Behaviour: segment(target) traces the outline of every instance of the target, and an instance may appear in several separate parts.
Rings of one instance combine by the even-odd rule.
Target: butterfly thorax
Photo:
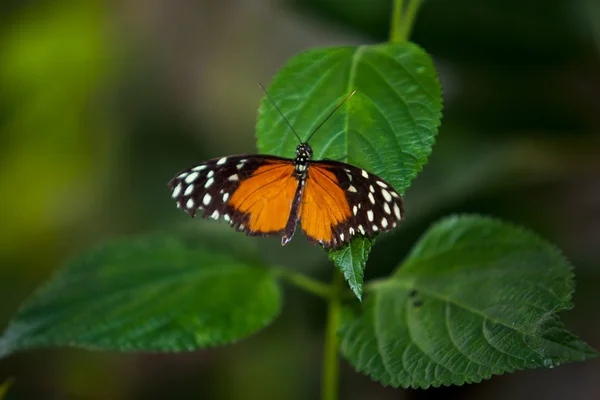
[[[294,160],[295,171],[295,175],[300,179],[305,179],[307,175],[307,170],[309,162],[312,157],[313,153],[312,148],[307,143],[303,143],[298,145],[296,151],[296,156]]]

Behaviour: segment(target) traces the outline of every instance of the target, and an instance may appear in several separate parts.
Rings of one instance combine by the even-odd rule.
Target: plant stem
[[[403,36],[407,41],[412,31],[415,20],[416,15],[422,3],[422,0],[411,0],[408,4],[405,16],[403,22]]]
[[[330,285],[326,284],[300,273],[294,272],[283,268],[279,268],[276,270],[276,274],[285,280],[292,284],[320,297],[328,299],[332,297],[332,288]]]
[[[404,0],[394,0],[394,7],[392,17],[392,27],[390,33],[390,42],[395,43],[402,43],[407,41],[412,30],[417,12],[422,4],[423,0],[409,0],[405,8],[404,4]]]
[[[340,323],[341,303],[343,292],[344,279],[342,274],[335,267],[333,281],[331,287],[331,296],[329,300],[325,339],[323,364],[322,387],[322,400],[337,400],[339,384],[338,380],[339,374],[338,339],[337,333]]]
[[[397,43],[403,42],[404,40],[402,37],[403,32],[402,31],[402,12],[404,8],[403,0],[394,0],[393,12],[392,16],[390,36],[390,42]]]

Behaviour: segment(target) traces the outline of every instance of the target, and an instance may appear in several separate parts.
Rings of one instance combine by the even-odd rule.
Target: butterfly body
[[[296,157],[291,159],[268,155],[239,155],[210,160],[197,166],[182,171],[168,183],[178,207],[183,209],[193,217],[200,211],[202,218],[223,219],[239,231],[256,236],[282,235],[282,245],[288,243],[294,235],[299,221],[308,240],[322,244],[324,248],[339,248],[358,235],[372,237],[380,232],[392,230],[403,217],[403,200],[390,184],[373,174],[349,164],[327,160],[312,161],[312,148],[306,143],[301,143],[296,150]]]

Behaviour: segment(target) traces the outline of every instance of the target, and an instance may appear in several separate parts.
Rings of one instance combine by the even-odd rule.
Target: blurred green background
[[[309,47],[369,43],[387,40],[391,0],[269,0],[223,1],[214,0],[34,1],[3,0],[0,4],[0,322],[2,330],[19,305],[61,265],[87,246],[115,237],[174,227],[189,220],[172,202],[165,183],[179,170],[210,157],[255,151],[254,123],[261,92],[255,82],[267,82],[288,57]],[[407,221],[402,228],[379,239],[367,266],[367,278],[388,274],[429,224],[448,213],[475,212],[496,216],[531,228],[560,247],[576,267],[575,310],[562,315],[569,329],[596,348],[600,348],[600,117],[600,1],[592,0],[427,0],[417,20],[412,39],[434,56],[445,92],[444,122],[429,163],[406,194]],[[284,311],[272,326],[236,345],[188,354],[111,354],[72,350],[44,350],[15,355],[0,361],[0,382],[12,376],[16,380],[6,399],[307,399],[318,398],[324,312],[322,301],[286,287]],[[600,361],[561,366],[552,370],[518,372],[475,385],[419,391],[384,388],[342,363],[343,399],[600,399]],[[328,280],[332,270],[325,254],[299,236],[283,250],[276,239],[257,239],[262,250],[279,264]]]

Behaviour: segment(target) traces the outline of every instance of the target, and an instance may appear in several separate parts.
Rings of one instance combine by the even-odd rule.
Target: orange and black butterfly
[[[322,244],[325,249],[336,249],[347,243],[356,235],[375,237],[377,233],[392,230],[403,217],[403,200],[390,184],[374,174],[346,163],[330,160],[311,160],[313,153],[307,141],[303,142],[290,125],[301,143],[297,146],[295,160],[269,155],[238,155],[212,159],[182,171],[168,183],[177,205],[193,217],[200,212],[202,218],[224,219],[237,230],[253,236],[282,235],[282,245],[288,243],[294,235],[298,222],[310,241]],[[353,92],[331,112],[309,137],[313,135],[334,112],[351,96]]]

